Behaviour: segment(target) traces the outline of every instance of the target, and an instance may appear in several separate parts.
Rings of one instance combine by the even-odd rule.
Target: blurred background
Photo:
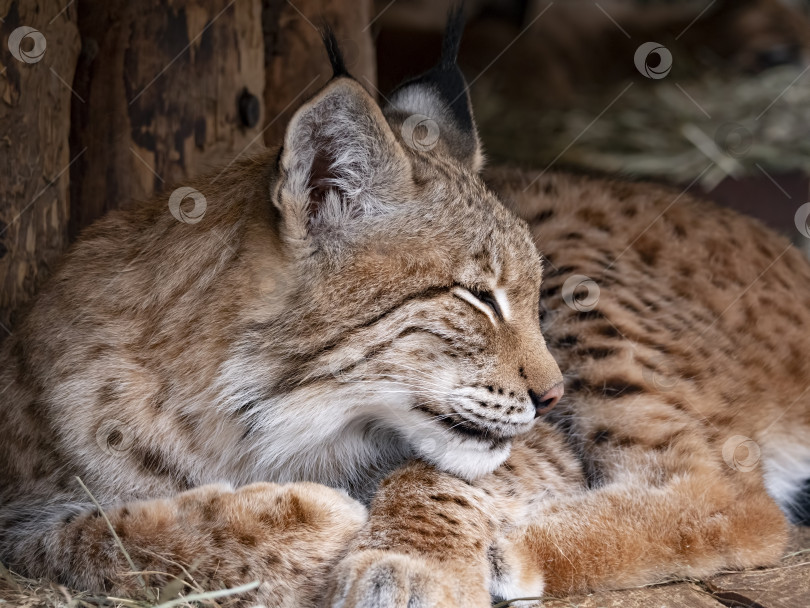
[[[12,330],[15,318],[81,230],[108,210],[129,205],[239,157],[279,143],[290,115],[331,75],[317,30],[325,21],[334,27],[352,73],[381,101],[400,81],[429,67],[437,58],[448,0],[0,0],[0,338]],[[466,0],[468,24],[459,59],[468,81],[478,124],[490,164],[508,164],[537,169],[619,174],[628,178],[664,181],[760,218],[810,252],[810,227],[798,225],[797,212],[810,198],[810,1],[790,0]]]
[[[810,77],[805,78],[810,58],[809,3],[777,0],[500,0],[480,0],[467,3],[468,25],[459,60],[468,78],[479,128],[491,163],[621,174],[634,179],[664,181],[702,193],[720,203],[752,214],[806,246],[794,223],[797,208],[808,200],[810,157]],[[429,65],[437,50],[445,8],[429,0],[379,0],[376,40],[379,88],[385,92],[415,68]]]

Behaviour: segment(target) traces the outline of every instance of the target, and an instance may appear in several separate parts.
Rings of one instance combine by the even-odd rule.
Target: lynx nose
[[[553,387],[541,397],[536,394],[533,390],[529,389],[528,394],[535,408],[535,417],[548,412],[559,402],[564,393],[564,386],[562,382],[560,382]]]

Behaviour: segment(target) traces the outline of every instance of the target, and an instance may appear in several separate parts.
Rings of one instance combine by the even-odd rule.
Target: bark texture
[[[72,80],[80,47],[76,8],[61,0],[32,0],[16,1],[0,0],[0,140],[0,340],[7,336],[14,322],[13,311],[23,309],[36,289],[49,274],[67,244],[69,166],[72,159],[68,143]],[[28,27],[37,31],[18,29]]]
[[[85,102],[74,103],[71,128],[72,151],[87,150],[71,170],[71,195],[77,203],[71,210],[71,237],[108,210],[148,197],[161,188],[180,184],[189,177],[226,162],[242,151],[260,133],[262,116],[261,101],[264,85],[263,48],[260,0],[156,0],[145,2],[79,0],[79,24],[83,45],[74,87]]]
[[[379,96],[376,90],[376,61],[372,36],[374,9],[372,0],[264,0],[264,23],[266,82],[265,94],[266,120],[265,142],[269,147],[280,143],[288,120],[303,100],[310,96],[332,76],[331,67],[322,43],[319,29],[325,24],[330,25],[334,31],[350,73],[375,96]]]

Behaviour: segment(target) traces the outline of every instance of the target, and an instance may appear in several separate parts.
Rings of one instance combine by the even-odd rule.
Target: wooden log
[[[0,77],[2,144],[10,151],[0,163],[0,169],[11,178],[1,183],[0,222],[0,281],[4,284],[0,308],[0,323],[9,326],[12,310],[29,298],[65,247],[83,228],[108,211],[151,196],[156,190],[182,184],[185,179],[278,139],[291,113],[329,77],[331,71],[315,26],[327,21],[335,30],[352,73],[371,90],[375,87],[375,63],[371,37],[372,1],[317,0],[152,0],[145,2],[79,0],[48,23],[65,5],[57,0],[23,0],[25,11],[16,2],[0,1],[3,41],[18,24],[32,24],[45,32],[51,52],[38,64],[26,64],[3,54]],[[33,213],[19,214],[30,203]],[[69,149],[65,139],[69,124]]]
[[[69,118],[72,93],[70,87],[80,49],[76,8],[61,0],[2,0],[0,4],[0,148],[0,341],[9,333],[16,317],[14,310],[23,311],[32,294],[47,276],[67,245],[69,206],[68,197],[69,167],[72,160],[69,147]]]
[[[261,141],[264,57],[260,0],[152,0],[147,2],[79,0],[79,24],[83,45],[74,86],[84,102],[74,104],[71,128],[72,151],[87,150],[71,170],[71,237],[108,210],[148,197],[165,186],[180,185],[187,178],[229,161],[254,140]]]
[[[334,31],[350,73],[375,96],[376,94],[376,61],[371,33],[374,19],[373,0],[264,0],[264,23],[266,83],[265,96],[266,120],[264,138],[268,146],[280,144],[288,120],[301,103],[328,81],[332,73],[321,39],[319,28],[328,23]]]
[[[544,600],[543,604],[544,608],[569,608],[573,606],[577,608],[647,608],[654,607],[677,608],[723,608],[724,604],[717,601],[695,584],[685,582],[676,584],[654,587],[601,592],[591,595],[560,599],[552,599]]]
[[[810,606],[810,562],[807,557],[810,546],[810,527],[794,527],[791,532],[791,542],[788,552],[776,566],[770,568],[718,575],[706,582],[705,586],[716,598],[721,599],[725,606]]]

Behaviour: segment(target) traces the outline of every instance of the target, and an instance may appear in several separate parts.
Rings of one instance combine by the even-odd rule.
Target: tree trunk
[[[265,94],[266,120],[264,139],[268,146],[280,144],[287,122],[302,102],[328,81],[332,74],[331,67],[318,30],[325,24],[330,25],[334,31],[350,73],[376,97],[376,62],[372,37],[373,0],[296,0],[289,2],[282,0],[263,0],[266,80]]]
[[[14,321],[12,310],[22,310],[67,245],[69,206],[68,199],[69,165],[77,159],[70,154],[68,139],[72,81],[80,47],[75,8],[62,0],[38,0],[18,1],[0,0],[0,146],[0,341],[9,333]],[[33,27],[36,31],[18,29]]]
[[[261,101],[264,88],[264,53],[261,24],[261,0],[155,0],[148,2],[79,0],[79,24],[83,46],[74,86],[85,103],[75,103],[72,115],[71,144],[74,153],[87,149],[71,171],[71,236],[107,211],[147,197],[165,186],[181,185],[184,179],[228,162],[255,139],[261,141],[262,116]]]
[[[158,190],[182,185],[185,179],[231,161],[236,157],[279,142],[290,115],[332,75],[317,27],[329,22],[336,34],[351,73],[374,94],[376,70],[371,36],[372,0],[172,0],[128,1],[0,0],[3,50],[0,59],[0,145],[7,153],[0,156],[0,325],[10,327],[13,311],[29,299],[71,239],[105,212],[151,196]],[[22,60],[5,53],[8,37],[19,26],[33,26],[45,35],[48,50],[38,63],[24,40]]]

